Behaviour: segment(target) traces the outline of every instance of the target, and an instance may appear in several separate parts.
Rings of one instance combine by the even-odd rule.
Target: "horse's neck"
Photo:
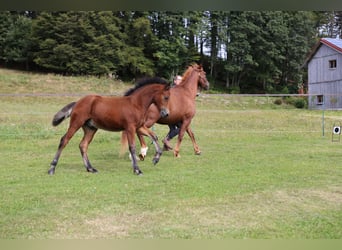
[[[147,110],[150,105],[152,104],[154,96],[154,90],[151,90],[153,89],[146,87],[148,88],[143,88],[140,93],[136,95],[134,100],[135,104],[141,107],[142,107]]]
[[[178,86],[184,88],[184,90],[188,91],[190,95],[194,98],[196,97],[198,89],[198,76],[197,72],[192,72],[190,76],[180,85]]]

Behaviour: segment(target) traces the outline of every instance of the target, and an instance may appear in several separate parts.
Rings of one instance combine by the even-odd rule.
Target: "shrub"
[[[306,107],[306,100],[305,100],[301,98],[297,99],[294,101],[294,106],[299,109],[302,109]]]
[[[274,103],[274,104],[278,105],[282,105],[282,99],[279,98],[275,100]]]

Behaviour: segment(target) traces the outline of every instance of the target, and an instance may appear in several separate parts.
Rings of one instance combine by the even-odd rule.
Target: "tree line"
[[[294,93],[306,79],[305,70],[301,66],[307,54],[320,37],[335,37],[341,35],[341,22],[342,12],[292,11],[184,11],[180,12],[160,11],[85,11],[47,12],[24,11],[20,12],[0,12],[0,64],[4,67],[22,67],[28,70],[38,70],[67,75],[110,75],[126,80],[143,76],[157,75],[169,79],[174,75],[182,73],[186,66],[194,62],[201,63],[217,88],[236,93]]]

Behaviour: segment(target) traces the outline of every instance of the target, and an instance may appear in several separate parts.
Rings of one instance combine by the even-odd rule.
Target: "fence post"
[[[322,135],[324,138],[325,134],[325,128],[324,115],[325,109],[324,104],[323,102],[322,116]]]

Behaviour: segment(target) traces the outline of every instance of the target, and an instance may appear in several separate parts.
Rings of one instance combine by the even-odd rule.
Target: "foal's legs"
[[[57,165],[58,161],[63,150],[69,141],[79,128],[80,127],[69,127],[69,128],[65,135],[61,138],[59,146],[54,158],[50,165],[50,170],[49,168],[48,174],[52,175],[55,173],[55,169]]]
[[[83,161],[87,171],[93,173],[99,172],[94,168],[93,168],[88,158],[87,151],[88,147],[92,140],[97,130],[96,128],[91,128],[86,125],[85,124],[82,128],[84,132],[84,134],[83,138],[80,143],[79,146]]]
[[[139,157],[141,161],[142,159],[142,162],[145,158],[146,157],[148,148],[144,138],[144,135],[142,134],[138,131],[137,134],[141,147]]]
[[[137,162],[136,156],[135,143],[135,128],[131,128],[131,129],[126,130],[126,132],[128,143],[130,153],[132,157],[131,158],[132,162],[133,172],[138,175],[142,175],[143,173],[139,168]]]
[[[156,153],[153,159],[153,163],[154,165],[158,163],[160,158],[162,154],[162,151],[157,141],[158,141],[158,139],[154,132],[153,132],[149,129],[147,127],[143,126],[138,129],[138,135],[139,139],[143,139],[143,135],[145,135],[149,137],[152,141],[155,147],[156,151]],[[140,158],[140,155],[139,156]]]

